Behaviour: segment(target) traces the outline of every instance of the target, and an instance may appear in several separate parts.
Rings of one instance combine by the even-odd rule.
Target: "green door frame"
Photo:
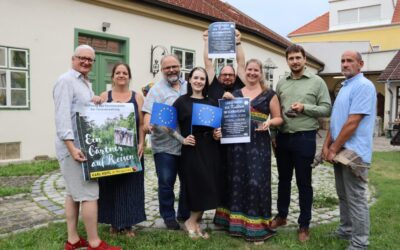
[[[96,61],[89,76],[90,79],[93,84],[93,90],[95,93],[97,95],[106,90],[106,84],[110,82],[110,76],[107,71],[107,62],[114,61],[114,62],[121,61],[125,63],[129,63],[129,38],[125,37],[107,34],[103,33],[80,29],[75,28],[74,33],[74,48],[78,46],[78,40],[80,35],[88,36],[102,39],[111,40],[115,41],[121,44],[121,53],[115,53],[99,51],[96,51]]]

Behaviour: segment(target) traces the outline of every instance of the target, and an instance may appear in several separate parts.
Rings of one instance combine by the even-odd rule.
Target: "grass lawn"
[[[190,240],[182,231],[150,230],[137,230],[137,237],[130,239],[123,236],[114,237],[108,236],[108,226],[100,226],[100,236],[110,243],[120,245],[125,249],[221,249],[272,249],[313,249],[317,250],[326,249],[344,249],[348,242],[330,237],[329,233],[336,229],[337,223],[331,223],[312,228],[310,241],[303,244],[298,243],[295,230],[287,229],[280,230],[276,236],[259,246],[247,243],[240,239],[232,238],[222,232],[212,232],[210,240]],[[374,153],[374,160],[370,174],[370,183],[375,186],[376,190],[377,201],[371,209],[371,226],[370,249],[400,249],[400,239],[398,235],[400,231],[400,164],[400,152],[385,152],[383,153]],[[0,240],[0,249],[62,249],[66,236],[65,223],[54,223],[48,227],[8,236]],[[80,225],[80,232],[84,235],[83,225]]]
[[[0,166],[0,197],[8,196],[17,194],[22,193],[30,193],[32,184],[34,180],[38,178],[42,175],[46,173],[50,172],[59,168],[57,160],[51,160],[49,161],[40,161],[27,163],[17,164],[12,164],[5,166]]]

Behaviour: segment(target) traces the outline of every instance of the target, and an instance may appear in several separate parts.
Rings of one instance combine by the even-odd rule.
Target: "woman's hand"
[[[218,129],[214,129],[213,132],[213,138],[216,140],[220,140],[222,136],[221,128],[216,128]]]
[[[227,99],[230,100],[236,98],[231,94],[233,93],[227,92],[226,91],[222,97],[223,99]]]
[[[183,144],[186,145],[191,146],[195,146],[196,142],[195,141],[195,137],[192,135],[187,136],[185,139],[184,137]]]
[[[93,96],[92,101],[94,104],[99,105],[105,102],[106,100],[99,96]]]
[[[144,145],[142,144],[138,144],[138,148],[137,149],[139,160],[142,158],[144,151]]]
[[[260,123],[256,129],[254,130],[257,131],[266,131],[268,130],[270,126],[270,122],[269,121],[265,121],[265,122]]]

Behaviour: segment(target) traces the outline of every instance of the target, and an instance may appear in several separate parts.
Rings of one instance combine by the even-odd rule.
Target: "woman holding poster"
[[[251,59],[246,63],[245,72],[245,87],[232,93],[225,93],[224,98],[229,99],[236,97],[246,97],[250,99],[251,122],[251,138],[250,143],[242,143],[228,144],[228,148],[227,152],[228,156],[227,168],[229,169],[227,176],[229,185],[228,190],[228,202],[221,207],[217,208],[216,214],[214,220],[215,224],[225,227],[232,236],[239,236],[256,243],[261,243],[275,234],[269,227],[272,220],[271,209],[271,151],[270,136],[268,130],[270,126],[277,126],[282,123],[281,112],[279,101],[274,91],[265,85],[262,63],[256,59]]]
[[[112,90],[104,92],[99,96],[108,102],[132,103],[135,109],[136,129],[136,134],[137,138],[128,138],[134,134],[130,134],[125,128],[115,128],[115,142],[120,145],[126,146],[133,145],[133,142],[138,142],[137,147],[138,154],[143,168],[143,171],[132,173],[99,178],[98,222],[102,223],[111,224],[110,233],[112,234],[123,233],[130,237],[136,236],[132,230],[132,226],[146,220],[144,206],[144,163],[143,152],[144,144],[143,119],[141,110],[144,101],[142,96],[134,91],[129,90],[129,83],[131,79],[131,71],[129,65],[122,63],[116,63],[112,70]]]
[[[178,98],[173,105],[177,111],[180,130],[183,137],[177,138],[183,145],[181,151],[181,159],[180,170],[184,187],[186,192],[188,207],[191,212],[190,218],[183,223],[190,238],[209,238],[208,234],[202,231],[198,222],[201,218],[203,211],[208,210],[215,209],[219,203],[220,198],[218,185],[219,167],[219,138],[221,137],[220,130],[209,126],[202,126],[192,125],[192,117],[198,114],[193,113],[193,104],[202,104],[206,107],[215,108],[208,105],[216,106],[216,103],[207,97],[208,85],[208,78],[205,69],[200,67],[196,67],[190,72],[189,77],[188,93]]]

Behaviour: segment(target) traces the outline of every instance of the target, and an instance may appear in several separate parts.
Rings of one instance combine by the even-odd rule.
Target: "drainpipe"
[[[391,89],[390,88],[390,80],[387,80],[386,82],[387,88],[390,94],[390,102],[389,117],[389,123],[390,125],[392,121],[392,117],[393,103],[393,93]]]

